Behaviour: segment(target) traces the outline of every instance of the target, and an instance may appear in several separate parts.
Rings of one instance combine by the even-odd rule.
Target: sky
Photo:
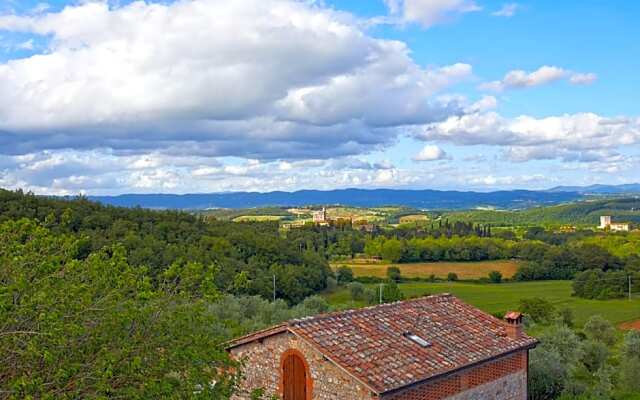
[[[420,188],[465,190],[544,189],[560,185],[618,184],[640,182],[640,48],[639,1],[573,1],[405,0],[178,0],[174,1],[0,0],[0,187],[49,194],[188,193],[348,188]]]

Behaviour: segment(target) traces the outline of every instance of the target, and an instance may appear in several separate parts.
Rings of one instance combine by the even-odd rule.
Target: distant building
[[[326,209],[323,207],[321,211],[317,211],[313,213],[313,222],[316,223],[326,223],[327,221],[327,216]]]
[[[523,333],[521,313],[509,312],[502,321],[447,294],[294,320],[232,341],[227,349],[233,359],[244,361],[244,379],[234,400],[249,400],[254,389],[262,388],[267,396],[276,396],[284,400],[438,400],[490,399],[495,400],[527,400],[528,351],[536,345],[537,340]]]
[[[612,222],[612,216],[600,216],[600,224],[599,229],[607,229],[614,232],[625,232],[630,231],[630,223],[616,223]]]

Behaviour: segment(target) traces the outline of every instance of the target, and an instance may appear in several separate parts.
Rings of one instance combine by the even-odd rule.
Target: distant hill
[[[599,184],[587,186],[559,186],[548,190],[550,192],[571,192],[585,194],[640,194],[640,183],[633,184],[613,185],[607,185]]]
[[[590,200],[558,205],[542,207],[536,207],[524,210],[510,211],[477,210],[457,211],[444,213],[443,217],[453,220],[459,220],[496,225],[555,225],[559,224],[576,225],[598,225],[600,216],[609,215],[613,217],[614,221],[640,223],[640,198],[611,198],[607,199]]]
[[[425,209],[467,209],[479,207],[490,207],[508,209],[520,209],[561,203],[580,199],[584,196],[580,193],[561,191],[531,191],[523,190],[484,192],[443,191],[433,190],[404,190],[382,189],[367,190],[359,189],[343,189],[329,191],[307,190],[292,192],[283,192],[279,191],[266,193],[250,192],[199,194],[130,194],[115,196],[92,196],[88,198],[105,204],[118,206],[163,209],[243,208],[273,206],[296,206],[332,204],[361,207],[377,207],[385,205],[397,205]]]

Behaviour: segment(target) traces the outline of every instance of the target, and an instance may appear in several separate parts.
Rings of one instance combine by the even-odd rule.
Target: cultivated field
[[[346,265],[352,268],[355,276],[365,276],[386,277],[387,268],[391,265],[399,267],[403,276],[408,277],[419,277],[426,278],[432,275],[445,279],[449,272],[453,272],[457,274],[459,279],[476,279],[488,276],[489,272],[494,271],[498,271],[502,273],[503,277],[509,278],[513,276],[517,270],[519,262],[511,260],[496,260],[494,261],[470,262],[441,262],[400,264],[374,263],[366,264],[345,262],[332,264],[332,267],[336,268],[342,265]]]
[[[450,293],[471,304],[487,312],[492,313],[504,312],[518,307],[521,298],[541,297],[550,301],[559,308],[567,307],[573,311],[576,325],[581,327],[591,315],[599,314],[608,319],[616,325],[640,319],[640,298],[635,298],[630,301],[626,299],[606,300],[588,300],[571,296],[572,292],[570,281],[537,281],[526,282],[495,284],[485,284],[458,282],[440,282],[432,283],[422,282],[400,283],[400,288],[406,297],[414,297],[440,293]],[[363,302],[353,302],[347,289],[343,288],[324,295],[331,304],[342,307],[353,307],[364,306]]]

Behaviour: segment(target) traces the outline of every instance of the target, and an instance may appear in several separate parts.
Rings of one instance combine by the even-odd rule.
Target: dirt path
[[[626,322],[619,325],[620,329],[625,330],[632,330],[630,329],[640,330],[640,320],[638,320],[634,321]]]

